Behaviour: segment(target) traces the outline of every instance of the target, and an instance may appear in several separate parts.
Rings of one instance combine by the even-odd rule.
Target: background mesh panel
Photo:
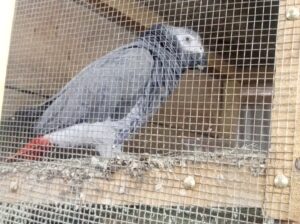
[[[299,62],[299,21],[289,21],[286,17],[286,9],[300,4],[292,1],[208,0],[71,0],[17,0],[15,11],[0,130],[0,221],[4,223],[280,223],[284,220],[297,220],[300,216],[295,207],[299,196],[297,173],[294,163],[299,151],[296,146],[298,133],[297,122]],[[89,64],[115,49],[131,42],[153,25],[158,23],[190,28],[202,37],[209,61],[203,71],[189,70],[182,77],[178,86],[141,129],[132,135],[123,145],[123,153],[115,158],[106,158],[99,156],[92,142],[74,147],[61,147],[56,145],[39,161],[30,161],[20,158],[13,162],[7,160],[34,137],[33,130],[43,112],[43,108],[35,113],[26,113],[26,108],[35,108],[58,93],[66,84]],[[279,174],[281,184],[289,180],[288,188],[273,184]],[[101,131],[97,136],[104,136],[107,131]],[[81,95],[83,99],[88,99],[88,95]],[[65,139],[73,136],[66,134]],[[130,66],[125,64],[124,70]]]

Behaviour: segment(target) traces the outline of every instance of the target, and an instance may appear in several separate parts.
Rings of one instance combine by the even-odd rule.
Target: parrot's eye
[[[186,38],[185,36],[185,41],[187,42],[191,42],[191,38],[187,36]]]

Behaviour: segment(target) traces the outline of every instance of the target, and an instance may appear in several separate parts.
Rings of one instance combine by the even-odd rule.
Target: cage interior
[[[270,147],[270,132],[273,89],[273,78],[275,70],[275,51],[279,6],[279,1],[183,0],[78,0],[58,1],[17,0],[16,4],[1,122],[1,157],[4,173],[11,178],[11,172],[26,172],[29,179],[35,179],[31,182],[34,204],[25,196],[26,186],[19,194],[23,203],[17,205],[14,195],[1,196],[7,203],[2,203],[0,212],[7,220],[52,221],[70,223],[84,221],[112,223],[134,222],[139,223],[205,223],[262,223],[264,219],[260,204],[263,193],[256,190],[265,184],[263,180],[266,156]],[[148,119],[143,126],[124,142],[121,157],[104,162],[93,146],[84,144],[73,147],[62,147],[55,145],[40,162],[28,163],[23,157],[13,167],[5,161],[35,137],[33,131],[44,111],[43,107],[33,113],[27,108],[36,108],[56,94],[86,66],[117,48],[132,42],[155,24],[161,23],[191,29],[201,36],[208,59],[208,64],[202,71],[189,70],[183,74],[177,87]],[[203,184],[195,191],[199,194],[194,199],[192,191],[181,189],[182,184],[169,181],[167,172],[170,168],[181,181],[187,173]],[[39,200],[48,180],[53,181],[47,202]],[[153,169],[164,169],[160,177],[155,176]],[[131,177],[140,178],[136,186],[131,183]],[[140,195],[137,190],[131,193],[131,189],[142,189],[146,195]],[[159,191],[162,198],[158,203],[156,197]],[[103,130],[96,135],[105,135],[108,130]],[[245,194],[235,195],[236,188]],[[88,101],[89,94],[79,96]],[[118,173],[121,167],[126,167],[124,173]],[[34,171],[25,168],[29,163]],[[186,197],[188,202],[179,203]],[[90,185],[86,186],[86,179],[90,181]],[[63,183],[56,179],[65,179]],[[65,139],[71,136],[66,133]],[[110,186],[107,181],[114,182]]]
[[[267,151],[269,143],[270,120],[273,77],[278,6],[278,1],[216,1],[212,3],[208,1],[132,1],[128,2],[116,1],[109,2],[95,1],[45,2],[26,1],[17,3],[6,84],[5,101],[3,111],[3,121],[8,121],[9,125],[1,125],[4,129],[9,128],[2,135],[3,151],[13,152],[28,140],[28,133],[38,118],[36,114],[27,115],[23,108],[34,105],[38,105],[55,94],[87,65],[116,48],[133,41],[140,33],[156,23],[164,22],[174,26],[188,27],[196,31],[202,36],[205,48],[209,55],[209,65],[205,72],[191,71],[181,79],[179,86],[140,132],[135,134],[127,144],[126,151],[158,153],[167,153],[191,149],[189,142],[198,141],[200,145],[211,150],[245,146],[259,150]]]

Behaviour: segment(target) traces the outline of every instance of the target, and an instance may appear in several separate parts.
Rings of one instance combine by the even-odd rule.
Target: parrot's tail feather
[[[6,158],[6,162],[13,162],[24,159],[27,160],[40,160],[44,157],[45,157],[47,152],[48,152],[51,150],[52,146],[51,142],[47,139],[43,137],[38,137],[33,139],[22,148],[13,156],[7,159]]]

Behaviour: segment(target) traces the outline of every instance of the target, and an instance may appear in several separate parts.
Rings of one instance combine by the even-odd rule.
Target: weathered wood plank
[[[0,121],[1,119],[2,106],[3,102],[4,90],[5,81],[7,70],[7,64],[8,60],[9,50],[10,41],[13,18],[15,6],[15,1],[13,0],[8,2],[4,1],[3,0],[0,4],[0,25],[1,29],[0,44]]]
[[[135,204],[139,203],[157,206],[174,206],[178,205],[208,207],[261,207],[264,199],[264,182],[263,169],[257,173],[251,169],[253,160],[237,165],[230,156],[226,158],[233,162],[226,165],[224,160],[222,167],[212,162],[207,162],[210,156],[202,158],[203,162],[184,162],[185,166],[172,165],[172,158],[161,159],[157,158],[147,162],[145,167],[154,166],[145,170],[142,162],[130,162],[127,168],[119,169],[112,173],[106,173],[100,169],[95,169],[88,159],[87,166],[83,165],[85,161],[80,161],[80,165],[75,161],[67,161],[50,164],[37,163],[15,164],[0,168],[3,170],[0,181],[1,202],[13,203],[22,202],[28,202],[36,204],[43,203],[73,203],[77,204],[88,203],[116,205]],[[183,181],[188,176],[194,177],[196,186],[190,189],[184,186]],[[241,158],[247,158],[247,154],[243,154]]]
[[[218,126],[218,136],[222,139],[229,139],[233,141],[234,143],[237,139],[237,135],[238,131],[239,121],[241,105],[241,99],[242,95],[241,90],[242,90],[240,81],[229,80],[225,80],[223,86],[223,95],[222,106],[220,109],[219,121]]]
[[[230,64],[230,62],[226,59],[216,53],[210,52],[209,53],[209,66],[213,68],[214,70],[214,75],[222,78],[229,79],[234,79],[234,80],[243,82],[248,81],[258,81],[273,80],[274,69],[273,66],[267,66],[251,67],[239,68],[234,65]]]
[[[300,172],[295,167],[295,160],[300,157],[300,87],[300,37],[299,33],[300,29],[300,20],[287,20],[286,15],[286,10],[291,7],[300,7],[300,1],[287,0],[285,1],[280,1],[280,10],[277,39],[276,56],[276,73],[274,79],[275,86],[274,91],[273,109],[272,116],[272,131],[271,148],[269,154],[269,161],[267,168],[266,190],[264,207],[267,215],[276,219],[300,221]],[[284,188],[279,188],[274,185],[275,176],[283,174],[289,179],[289,185]]]

